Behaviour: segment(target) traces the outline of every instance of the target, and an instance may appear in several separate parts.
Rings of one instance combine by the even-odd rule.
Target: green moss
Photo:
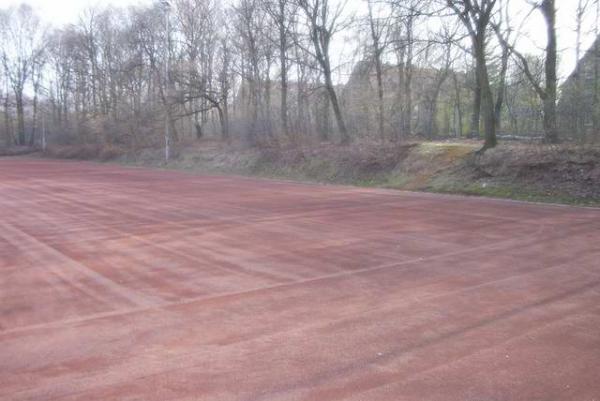
[[[400,173],[395,173],[389,175],[386,180],[381,186],[386,188],[395,189],[406,189],[408,185],[414,177]]]
[[[578,197],[563,193],[549,192],[541,191],[531,187],[526,187],[522,185],[509,183],[479,183],[465,182],[447,177],[444,179],[439,179],[433,182],[431,186],[425,189],[430,192],[456,194],[520,200],[533,202],[552,203],[566,204],[584,206],[600,206],[600,199]]]

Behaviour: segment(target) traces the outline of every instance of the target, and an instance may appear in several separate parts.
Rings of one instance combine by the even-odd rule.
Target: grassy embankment
[[[161,159],[162,151],[146,150],[134,156],[121,155],[117,160],[127,164],[161,167],[207,173],[234,174],[315,182],[345,184],[361,186],[482,196],[532,201],[594,206],[600,206],[600,148],[596,147],[548,146],[525,144],[504,144],[482,156],[474,155],[480,144],[468,142],[424,142],[398,145],[382,144],[354,144],[345,148],[333,144],[314,147],[264,150],[237,148],[206,141],[180,150],[166,167]]]

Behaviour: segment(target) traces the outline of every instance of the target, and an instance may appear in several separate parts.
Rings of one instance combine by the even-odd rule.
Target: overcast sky
[[[153,0],[29,0],[25,2],[33,6],[40,16],[46,21],[56,26],[77,22],[79,15],[86,9],[95,5],[104,6],[108,5],[121,6],[136,4],[151,4]],[[559,47],[561,51],[561,64],[560,71],[563,78],[570,73],[575,64],[575,12],[578,0],[556,0],[558,9],[557,19],[559,40]],[[534,13],[525,27],[528,35],[517,44],[522,51],[531,52],[540,52],[545,44],[545,29],[543,21],[538,13]],[[591,45],[593,38],[593,22],[595,18],[595,9],[590,9],[586,14],[587,30],[583,46],[584,50]],[[365,2],[361,0],[349,0],[347,6],[352,12],[366,10]],[[0,8],[4,8],[22,3],[22,0],[0,0]],[[527,5],[527,0],[512,0],[516,10],[520,4]],[[515,19],[519,18],[519,12],[515,11]]]
[[[86,9],[97,5],[104,6],[109,5],[120,6],[124,6],[132,4],[151,4],[152,0],[24,0],[0,0],[0,7],[5,8],[9,6],[18,5],[22,3],[26,3],[32,6],[44,20],[57,26],[69,23],[76,23],[79,15]]]

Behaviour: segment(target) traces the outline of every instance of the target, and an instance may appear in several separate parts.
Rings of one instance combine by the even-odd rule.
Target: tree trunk
[[[350,140],[332,80],[332,75],[329,52],[329,47],[335,24],[329,25],[328,18],[328,2],[315,2],[313,10],[304,2],[302,6],[310,19],[311,23],[310,28],[311,32],[310,36],[315,50],[315,58],[321,68],[325,81],[325,87],[330,99],[331,104],[333,109],[342,144],[347,144]]]
[[[598,57],[593,57],[593,73],[594,81],[593,85],[592,108],[592,128],[594,136],[598,135],[599,122],[598,115],[599,94],[600,86],[600,70],[599,66]],[[600,10],[600,2],[596,2],[596,16],[594,32],[595,36],[593,37],[598,38],[599,31]],[[598,51],[600,51],[597,38],[594,42],[594,54],[598,54]]]
[[[285,58],[285,54],[286,53],[282,52],[281,69],[281,119],[282,131],[285,136],[289,136],[288,110],[288,91],[287,72],[287,68]]]
[[[13,139],[11,121],[9,110],[9,96],[7,91],[4,101],[4,117],[5,135],[5,139],[6,147],[9,147],[13,145]]]
[[[404,78],[405,80],[404,68],[403,55],[401,59],[402,61],[398,67],[398,78],[399,82],[398,89],[398,99],[399,111],[398,125],[395,130],[395,139],[398,140],[402,134],[404,126],[405,111],[404,110]]]
[[[298,88],[296,92],[297,96],[296,102],[297,104],[297,120],[296,129],[300,134],[306,135],[306,124],[307,120],[306,105],[304,90],[305,92],[304,85],[305,87],[304,75],[302,71],[302,63],[297,69],[297,76]]]
[[[502,53],[501,64],[500,79],[497,92],[497,96],[495,104],[496,131],[499,132],[501,128],[501,122],[502,110],[504,101],[506,78],[508,68],[509,50],[507,47],[504,47]]]
[[[376,71],[377,87],[378,111],[377,110],[378,126],[378,133],[382,142],[385,141],[384,122],[383,84],[381,55],[384,49],[380,45],[380,32],[374,19],[371,0],[368,1],[369,21],[373,50],[375,67]]]
[[[266,126],[265,128],[269,137],[273,140],[276,140],[273,132],[272,121],[271,91],[271,79],[269,73],[270,65],[266,69],[266,75],[264,83],[265,111],[264,116],[265,114],[265,122]]]
[[[377,85],[378,107],[378,130],[381,141],[385,141],[384,120],[384,102],[383,95],[384,97],[383,87],[383,83],[381,59],[379,52],[376,50],[375,62]]]
[[[24,110],[23,99],[22,94],[18,90],[15,94],[15,98],[17,115],[17,144],[23,147],[26,143],[25,133]]]
[[[461,92],[460,94],[461,89],[459,85],[457,76],[456,72],[452,73],[455,93],[455,119],[456,117],[455,126],[455,137],[462,137],[463,121],[462,111],[461,104]]]
[[[495,147],[497,144],[495,115],[493,94],[492,94],[486,62],[485,45],[485,29],[481,29],[477,31],[481,34],[476,35],[474,46],[475,50],[477,78],[481,89],[481,103],[484,121],[484,130],[485,136],[483,150]]]
[[[279,50],[281,81],[281,123],[282,131],[285,136],[289,136],[288,111],[288,88],[287,65],[287,58],[286,53],[287,41],[284,18],[285,14],[285,2],[281,0],[279,2],[279,15],[281,19],[279,22]]]
[[[581,46],[582,26],[585,9],[583,4],[583,0],[579,0],[578,3],[576,13],[576,61],[576,65],[574,74],[575,82],[574,86],[577,94],[583,94],[584,92],[582,84],[581,75],[582,72],[580,63],[581,53]],[[586,114],[582,109],[585,103],[581,101],[581,96],[576,96],[574,100],[574,126],[577,137],[585,141],[585,134],[584,125]],[[597,41],[597,36],[595,41]]]
[[[446,80],[448,76],[450,69],[448,67],[437,80],[434,88],[429,100],[429,116],[427,116],[427,131],[426,133],[430,139],[438,135],[439,129],[437,120],[438,102],[439,97],[442,87]]]
[[[543,99],[544,119],[543,119],[546,143],[557,143],[558,139],[556,109],[557,87],[557,42],[555,24],[555,4],[554,0],[543,0],[541,7],[542,12],[546,21],[547,33],[547,44],[546,51],[545,72],[546,82],[545,95]]]
[[[405,66],[405,78],[404,82],[405,86],[405,102],[404,129],[404,133],[407,137],[412,135],[412,64],[413,53],[412,32],[412,23],[411,21],[407,29],[407,58]]]
[[[34,90],[33,106],[32,115],[32,125],[31,134],[29,140],[29,147],[33,147],[35,143],[36,132],[37,126],[37,122],[38,100],[38,89],[37,86]]]
[[[476,73],[475,85],[473,89],[473,101],[469,137],[474,138],[479,138],[480,134],[480,127],[481,105],[481,87],[479,82],[479,78],[477,72]]]
[[[314,105],[315,124],[321,141],[328,141],[330,133],[330,97],[329,93],[325,90],[319,91],[318,101]]]
[[[224,141],[229,142],[229,128],[228,121],[227,108],[227,104],[224,104],[223,107],[217,107],[221,128],[221,136]]]
[[[329,95],[330,100],[334,113],[337,125],[340,135],[341,143],[345,144],[349,143],[350,139],[347,130],[339,104],[337,95],[334,88],[331,76],[331,71],[327,68],[324,72],[325,83],[326,89]]]
[[[198,140],[202,139],[203,135],[202,124],[200,123],[199,116],[199,112],[196,111],[194,114],[194,125],[196,137],[197,141]]]

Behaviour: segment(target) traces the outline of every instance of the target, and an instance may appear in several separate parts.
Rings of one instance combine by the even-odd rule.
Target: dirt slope
[[[131,154],[114,148],[90,147],[53,149],[49,154],[54,157],[111,160],[130,164],[164,167],[201,172],[228,173],[309,181],[394,188],[410,190],[465,194],[571,204],[600,205],[600,146],[557,146],[505,143],[481,156],[474,154],[481,144],[477,142],[420,142],[397,144],[357,143],[344,147],[333,144],[286,148],[251,149],[238,146],[227,146],[217,142],[204,141],[186,144],[173,152],[173,160],[165,166],[162,149],[147,149]]]

